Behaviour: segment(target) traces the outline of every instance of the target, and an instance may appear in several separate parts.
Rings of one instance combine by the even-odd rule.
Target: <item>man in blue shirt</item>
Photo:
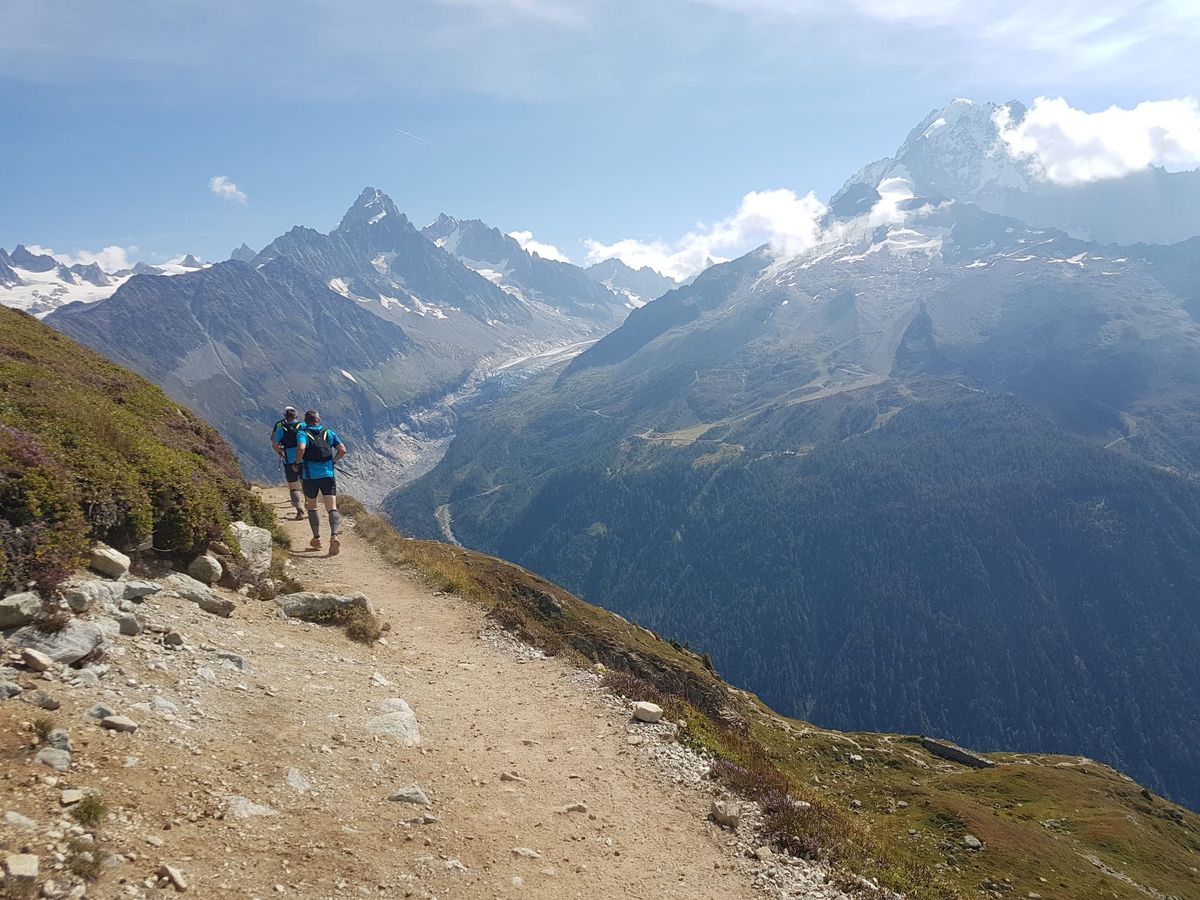
[[[282,464],[284,476],[289,488],[291,503],[295,510],[295,520],[302,520],[304,516],[301,500],[301,486],[299,480],[299,469],[296,463],[296,454],[297,434],[302,426],[294,407],[289,406],[284,409],[283,418],[274,425],[272,432],[272,447],[279,456]]]
[[[340,549],[340,514],[336,507],[336,489],[335,463],[346,455],[346,447],[334,431],[321,425],[319,413],[315,410],[307,410],[304,425],[297,433],[296,458],[300,464],[300,479],[313,538],[310,544],[310,549],[321,549],[320,520],[317,505],[317,495],[323,496],[331,533],[329,555],[336,555]]]

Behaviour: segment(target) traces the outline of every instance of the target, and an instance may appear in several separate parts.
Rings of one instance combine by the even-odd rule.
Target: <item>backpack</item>
[[[276,423],[274,431],[282,428],[284,432],[280,442],[281,446],[287,449],[295,448],[297,444],[297,435],[300,425],[300,421],[295,421],[289,422],[285,420],[281,420]]]
[[[328,439],[328,429],[322,426],[312,428],[306,427],[307,439],[302,461],[311,463],[326,462],[332,460],[334,453]]]

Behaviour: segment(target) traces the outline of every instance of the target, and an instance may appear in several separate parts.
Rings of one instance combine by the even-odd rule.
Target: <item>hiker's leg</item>
[[[320,535],[320,520],[317,505],[317,500],[318,492],[317,485],[312,482],[302,482],[302,487],[305,499],[305,506],[307,510],[308,519],[314,539],[319,539]]]
[[[323,498],[328,517],[331,535],[340,535],[340,513],[337,508],[336,483],[331,483],[329,487],[325,489]]]
[[[298,513],[302,508],[302,502],[301,485],[299,481],[296,469],[290,464],[284,462],[283,467],[284,479],[287,484],[289,491],[291,504]]]

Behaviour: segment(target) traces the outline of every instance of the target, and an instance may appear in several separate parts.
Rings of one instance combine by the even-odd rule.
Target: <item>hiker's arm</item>
[[[334,459],[334,463],[340,460],[346,455],[347,451],[344,442],[339,442],[336,448]]]
[[[284,449],[279,440],[279,429],[273,429],[271,435],[271,442],[273,450],[280,456],[283,456]]]

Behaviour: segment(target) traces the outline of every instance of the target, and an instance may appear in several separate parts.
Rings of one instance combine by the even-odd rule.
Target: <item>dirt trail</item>
[[[41,833],[0,828],[6,849],[28,844],[51,867],[62,788],[100,791],[112,814],[97,830],[101,846],[125,859],[88,890],[89,897],[164,896],[152,876],[165,863],[184,872],[190,896],[636,898],[758,898],[745,862],[731,851],[731,837],[706,819],[710,798],[699,790],[671,783],[645,754],[626,715],[605,705],[579,672],[554,659],[527,659],[481,636],[488,628],[479,608],[438,592],[388,565],[349,527],[340,557],[295,553],[296,576],[313,589],[366,593],[393,627],[383,643],[370,648],[350,642],[339,630],[280,619],[273,603],[246,601],[226,620],[175,597],[150,597],[141,609],[149,624],[179,630],[186,644],[173,651],[151,632],[115,642],[99,686],[44,683],[63,703],[54,716],[75,744],[71,771],[60,775],[32,763],[29,734],[21,729],[38,711],[16,700],[0,705],[0,768],[12,789],[0,805],[38,821]],[[406,747],[365,730],[386,698],[406,699],[420,722],[422,746]],[[133,735],[102,730],[85,710],[101,702],[140,724]],[[425,809],[385,798],[415,782],[433,802]],[[298,548],[309,540],[305,521],[284,524]],[[242,817],[231,794],[268,808]],[[286,495],[271,491],[266,497],[283,516]],[[529,848],[537,857],[517,856],[513,848]],[[582,802],[587,812],[563,811]],[[427,813],[438,821],[413,824]]]

